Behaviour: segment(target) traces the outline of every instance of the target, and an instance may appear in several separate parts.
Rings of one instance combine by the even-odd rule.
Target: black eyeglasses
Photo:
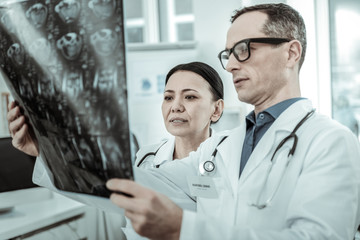
[[[222,51],[218,54],[218,57],[220,61],[223,68],[226,69],[226,66],[230,56],[233,53],[235,57],[239,62],[243,62],[249,59],[251,54],[250,49],[250,43],[253,42],[259,43],[274,44],[274,45],[282,43],[291,41],[290,39],[280,38],[248,38],[250,39],[245,39],[238,42],[230,49],[226,49]]]

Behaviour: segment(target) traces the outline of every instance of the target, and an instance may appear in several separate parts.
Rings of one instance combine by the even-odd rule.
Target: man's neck
[[[271,107],[276,105],[277,104],[287,100],[295,98],[299,98],[301,97],[299,93],[298,95],[291,96],[284,98],[280,98],[273,101],[269,101],[263,104],[257,105],[254,109],[255,117],[261,112],[262,112],[267,109]]]

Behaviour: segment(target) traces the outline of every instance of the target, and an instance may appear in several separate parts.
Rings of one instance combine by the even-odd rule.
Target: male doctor
[[[222,65],[232,76],[239,100],[254,105],[254,110],[246,118],[246,124],[234,130],[217,134],[202,144],[198,150],[185,159],[170,162],[158,169],[151,170],[150,174],[139,169],[135,171],[137,183],[126,180],[114,179],[107,182],[107,186],[110,190],[128,193],[133,198],[113,193],[110,199],[118,206],[125,209],[125,213],[138,233],[152,239],[267,239],[282,240],[297,239],[352,240],[360,223],[360,149],[359,142],[349,130],[328,118],[314,112],[310,101],[301,97],[299,83],[299,71],[304,60],[306,47],[305,25],[302,18],[297,11],[284,4],[265,4],[239,9],[232,18],[232,24],[227,34],[226,48],[218,54]],[[146,185],[160,191],[162,182],[197,198],[197,212],[182,209],[166,196],[144,187]]]

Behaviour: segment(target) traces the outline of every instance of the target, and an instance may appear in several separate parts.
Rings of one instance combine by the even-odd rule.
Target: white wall
[[[225,89],[225,108],[243,108],[244,106],[239,103],[236,92],[233,86],[231,74],[227,72],[222,68],[217,56],[219,52],[225,48],[227,30],[230,26],[230,18],[232,15],[234,10],[241,7],[241,1],[237,0],[229,0],[225,1],[221,0],[215,0],[211,1],[211,6],[209,6],[209,0],[194,0],[195,28],[195,37],[198,44],[197,48],[199,61],[203,61],[209,64],[217,70],[223,80]]]
[[[8,92],[8,90],[4,80],[3,81],[1,74],[0,77],[0,92]]]
[[[317,93],[316,93],[318,100],[318,111],[330,117],[332,116],[331,77],[331,70],[330,47],[329,5],[328,7],[329,1],[327,0],[318,0],[314,2],[315,4],[315,23],[316,52],[315,52],[317,59],[316,70],[317,68]]]
[[[8,136],[9,134],[6,118],[6,112],[7,104],[4,98],[3,97],[2,93],[8,93],[9,91],[6,85],[4,80],[0,73],[0,137],[4,136]]]
[[[307,36],[307,47],[306,52],[305,59],[304,63],[300,72],[300,84],[301,88],[302,96],[308,98],[312,101],[315,108],[319,111],[319,84],[317,64],[318,60],[317,53],[316,25],[315,12],[315,4],[313,0],[287,0],[287,4],[295,8],[302,16],[304,20],[306,26]]]

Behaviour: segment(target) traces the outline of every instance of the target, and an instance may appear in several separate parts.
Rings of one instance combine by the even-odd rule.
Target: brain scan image
[[[76,0],[62,0],[56,5],[55,10],[55,11],[59,16],[62,20],[64,22],[67,24],[69,24],[73,22],[78,18],[80,11],[80,3]]]
[[[65,59],[70,60],[74,60],[78,58],[81,52],[82,46],[82,39],[79,34],[78,34],[74,32],[70,32],[62,36],[57,42],[57,47],[61,52]]]
[[[97,17],[101,19],[105,19],[109,18],[114,14],[114,10],[116,5],[116,2],[113,0],[90,0],[88,4],[89,8],[92,9],[92,10]]]
[[[108,56],[114,53],[115,50],[118,44],[119,40],[118,36],[116,32],[110,29],[102,29],[98,31],[91,35],[91,37],[90,41],[96,52],[97,53],[101,56]]]
[[[23,46],[18,43],[13,43],[9,49],[8,48],[7,54],[10,59],[17,65],[20,66],[24,64],[25,58],[25,52]]]
[[[40,3],[37,3],[33,5],[26,11],[26,16],[35,28],[39,28],[43,26],[45,23],[47,18],[48,12],[47,7]]]

